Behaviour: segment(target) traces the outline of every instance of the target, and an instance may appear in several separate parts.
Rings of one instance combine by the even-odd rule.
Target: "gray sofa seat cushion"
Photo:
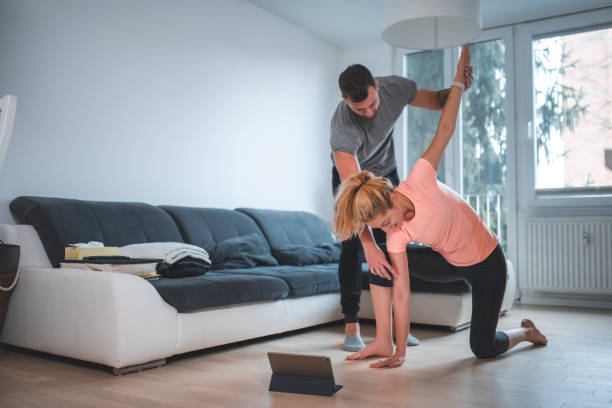
[[[161,278],[157,280],[148,281],[154,286],[165,301],[174,307],[181,313],[191,312],[203,309],[261,301],[279,300],[287,297],[289,293],[289,287],[284,280],[271,276],[253,274],[229,273],[223,274],[216,271],[210,271],[203,275],[178,279]]]
[[[315,246],[319,244],[331,243],[335,242],[328,226],[322,219],[315,215],[307,212],[297,211],[266,210],[262,209],[244,208],[238,208],[237,211],[241,212],[252,218],[263,232],[270,245],[274,249],[289,245],[300,245]]]
[[[221,270],[216,272],[226,275],[230,275],[235,273],[262,276],[268,276],[281,279],[286,282],[290,290],[289,297],[295,297],[313,295],[337,291],[340,289],[337,270],[339,265],[333,263],[331,264],[326,264],[299,266],[282,265],[273,267],[257,267],[245,269]]]
[[[251,234],[257,234],[264,238],[263,234],[254,221],[243,213],[231,210],[214,208],[204,208],[173,206],[159,206],[172,217],[186,242],[203,248],[212,255],[216,244],[229,239]]]
[[[72,199],[21,196],[13,200],[10,205],[10,209],[18,222],[33,225],[37,231],[52,265],[57,268],[64,257],[64,248],[72,243],[94,241],[102,242],[107,246],[121,246],[138,243],[155,242],[183,242],[180,232],[170,216],[164,211],[154,206],[142,203],[108,202],[87,201]]]

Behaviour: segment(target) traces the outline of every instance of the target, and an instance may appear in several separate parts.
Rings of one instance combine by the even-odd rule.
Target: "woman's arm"
[[[405,359],[407,339],[410,325],[410,301],[411,297],[408,262],[406,251],[397,253],[393,252],[389,253],[392,265],[398,274],[394,277],[393,292],[393,318],[396,337],[396,348],[395,352],[391,357],[372,363],[371,367],[377,368],[384,367],[394,368],[402,365]]]
[[[456,121],[460,104],[462,90],[457,86],[452,86],[449,95],[442,112],[436,133],[429,147],[422,157],[430,162],[436,171],[445,149],[455,129]],[[457,73],[455,77],[455,81],[465,83],[465,69],[469,66],[470,58],[469,49],[467,45],[463,47],[457,69]]]

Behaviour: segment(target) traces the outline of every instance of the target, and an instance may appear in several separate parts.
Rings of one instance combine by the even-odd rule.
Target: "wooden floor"
[[[367,362],[350,362],[345,360],[346,353],[341,350],[342,326],[335,325],[207,352],[194,353],[172,359],[163,367],[117,377],[113,376],[107,368],[13,348],[0,352],[0,407],[310,407],[492,407],[612,407],[612,311],[519,306],[500,319],[499,329],[515,328],[523,317],[531,317],[550,339],[547,347],[533,347],[525,343],[493,360],[478,360],[471,354],[468,344],[469,329],[454,334],[439,328],[416,326],[412,332],[422,340],[421,345],[409,349],[405,365],[396,369],[370,369]],[[271,372],[266,357],[267,351],[322,354],[331,356],[337,383],[344,386],[334,397],[323,397],[267,392]],[[366,341],[372,340],[375,326],[368,324],[361,327]]]

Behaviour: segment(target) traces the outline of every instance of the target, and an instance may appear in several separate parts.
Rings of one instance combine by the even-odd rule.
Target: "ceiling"
[[[247,0],[263,9],[317,36],[324,40],[341,48],[346,49],[375,44],[382,41],[380,38],[383,0]],[[483,28],[487,28],[576,12],[595,9],[601,7],[612,6],[612,0],[481,0],[481,11]]]

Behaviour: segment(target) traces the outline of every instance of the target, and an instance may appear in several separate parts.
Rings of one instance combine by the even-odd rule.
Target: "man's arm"
[[[415,97],[410,105],[431,110],[441,110],[444,106],[448,97],[450,89],[445,89],[438,91],[432,91],[425,89],[418,89]]]
[[[378,247],[374,239],[370,228],[366,226],[359,236],[363,247],[367,262],[372,273],[390,280],[390,276],[387,270],[391,272],[395,276],[395,271],[387,261],[385,255]],[[341,181],[344,181],[353,175],[358,174],[361,170],[356,156],[349,153],[334,150],[333,153],[335,165],[340,177]]]
[[[357,174],[361,171],[357,158],[353,155],[349,153],[334,150],[333,153],[335,165],[338,172],[340,176],[341,181],[344,181],[351,176]]]
[[[435,91],[424,89],[418,89],[415,97],[410,105],[431,110],[439,110],[443,109],[449,96],[450,88],[441,90]],[[467,67],[464,71],[465,90],[469,89],[473,80],[472,67]]]

